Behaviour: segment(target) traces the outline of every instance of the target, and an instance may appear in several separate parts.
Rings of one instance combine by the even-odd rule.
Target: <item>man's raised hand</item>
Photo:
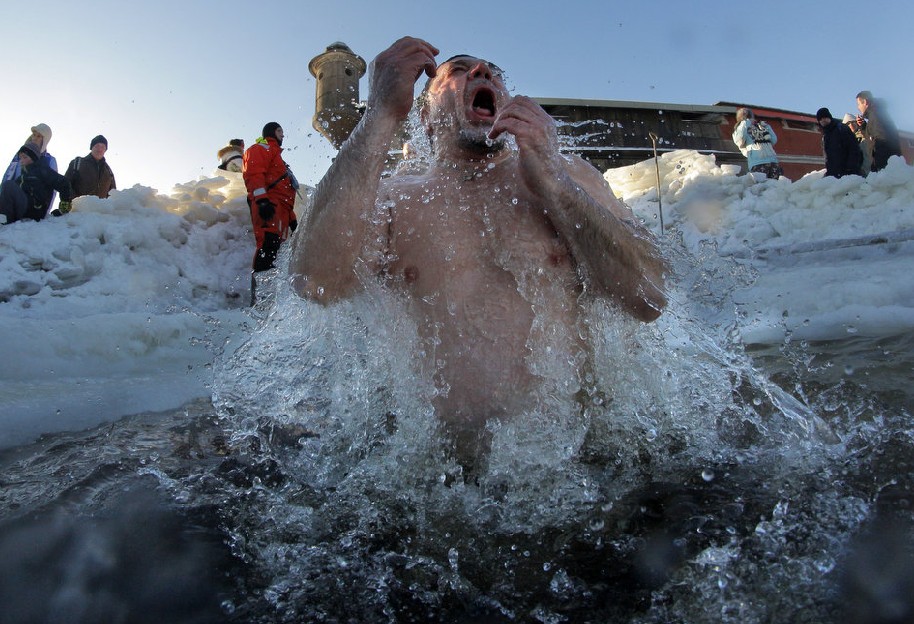
[[[435,56],[440,52],[437,48],[419,38],[403,37],[379,54],[371,63],[369,78],[369,111],[379,110],[388,112],[400,120],[405,119],[413,105],[414,86],[419,77],[424,73],[431,77],[435,76],[437,67]]]

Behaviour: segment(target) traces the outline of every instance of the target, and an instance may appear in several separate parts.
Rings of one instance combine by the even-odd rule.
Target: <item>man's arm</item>
[[[412,107],[415,81],[424,73],[433,77],[437,68],[434,59],[439,50],[422,40],[407,37],[399,40],[375,58],[370,68],[368,105],[364,116],[341,148],[333,163],[316,188],[314,200],[305,225],[295,239],[290,271],[294,276],[294,286],[301,296],[326,303],[342,298],[352,293],[358,285],[356,266],[362,260],[362,250],[368,236],[378,229],[374,213],[381,177],[392,138]]]
[[[580,158],[567,159],[560,154],[554,121],[542,108],[529,98],[518,96],[501,111],[490,134],[493,139],[504,131],[514,135],[519,148],[520,170],[525,185],[541,202],[554,227],[565,240],[578,264],[585,271],[587,282],[596,294],[613,298],[628,312],[640,320],[650,322],[657,318],[667,303],[663,288],[663,275],[666,265],[660,254],[653,236],[637,222],[630,210],[614,197],[608,185],[594,168]]]

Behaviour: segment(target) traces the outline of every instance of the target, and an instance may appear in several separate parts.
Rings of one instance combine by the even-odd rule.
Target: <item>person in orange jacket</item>
[[[282,158],[283,128],[276,122],[269,122],[264,126],[261,137],[245,152],[243,160],[243,178],[246,186],[257,248],[253,261],[253,274],[273,268],[281,244],[297,227],[297,219],[293,209],[299,185],[288,165]]]

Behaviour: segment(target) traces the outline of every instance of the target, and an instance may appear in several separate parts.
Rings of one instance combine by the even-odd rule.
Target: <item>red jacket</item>
[[[275,232],[282,240],[288,236],[289,224],[295,221],[294,207],[296,191],[294,184],[294,178],[281,156],[282,149],[274,138],[269,138],[264,141],[261,139],[245,151],[243,162],[243,176],[247,190],[256,242],[258,249],[263,246],[265,232]],[[275,214],[272,220],[265,221],[260,218],[256,201],[264,197],[268,198],[275,206]]]

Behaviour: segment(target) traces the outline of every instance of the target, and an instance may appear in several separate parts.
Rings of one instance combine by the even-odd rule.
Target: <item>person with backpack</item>
[[[37,143],[27,142],[16,154],[19,165],[19,175],[15,179],[3,181],[0,185],[0,214],[7,224],[26,219],[41,221],[47,214],[47,207],[52,200],[55,192],[60,194],[60,206],[63,211],[69,211],[69,204],[73,197],[70,185],[66,178],[50,168],[41,156],[41,148]]]
[[[226,146],[222,148],[217,152],[217,156],[220,160],[218,167],[219,170],[237,173],[241,173],[243,169],[243,157],[245,149],[245,145],[243,139],[231,139]]]
[[[31,143],[38,146],[40,150],[39,155],[42,162],[46,164],[48,168],[55,172],[58,172],[58,165],[54,156],[47,152],[47,147],[52,135],[51,127],[44,123],[40,123],[31,127],[31,134],[25,141],[25,143]],[[19,158],[19,152],[17,151],[4,174],[2,180],[5,181],[18,179],[21,174],[21,164]],[[46,207],[46,211],[53,203],[57,192],[52,192]]]
[[[278,122],[269,122],[263,128],[262,135],[245,153],[243,161],[243,177],[248,193],[248,200],[255,237],[256,249],[253,261],[252,282],[252,304],[254,300],[255,274],[273,268],[281,243],[297,228],[297,218],[294,211],[295,198],[299,185],[287,163],[282,158],[283,129]]]
[[[777,179],[784,174],[773,146],[777,143],[777,136],[768,122],[756,119],[752,110],[742,107],[737,110],[736,115],[737,124],[732,133],[732,140],[747,159],[749,173],[762,173],[769,179]]]
[[[74,197],[89,195],[94,195],[100,198],[107,198],[112,190],[116,190],[116,184],[113,172],[105,158],[105,154],[108,148],[108,141],[104,136],[98,135],[90,141],[90,153],[83,157],[76,157],[70,162],[67,170],[64,175],[72,187]]]

